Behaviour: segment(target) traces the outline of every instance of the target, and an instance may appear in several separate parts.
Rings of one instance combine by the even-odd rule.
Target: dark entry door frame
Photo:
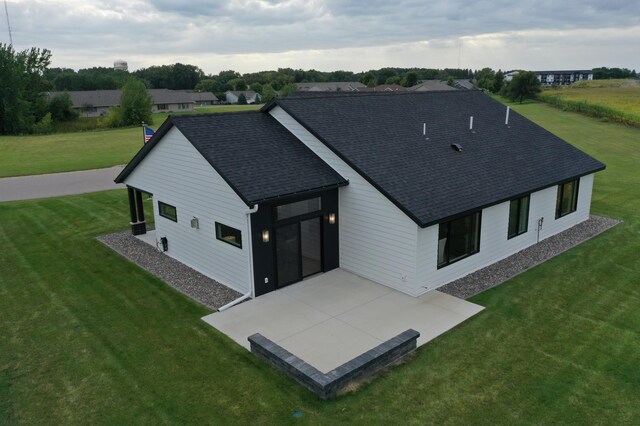
[[[339,267],[338,188],[332,188],[303,195],[299,195],[260,204],[256,212],[251,214],[251,226],[252,254],[255,296],[258,296],[282,287],[278,279],[277,241],[278,235],[282,236],[286,226],[296,224],[288,230],[290,234],[294,234],[293,230],[295,227],[295,237],[288,235],[296,241],[289,244],[295,245],[297,253],[301,253],[306,247],[300,247],[304,242],[304,231],[301,227],[306,228],[308,232],[316,232],[316,240],[321,240],[318,248],[315,242],[309,244],[319,262],[311,263],[318,266],[310,271],[325,272]],[[321,202],[318,210],[310,212],[300,207],[305,205],[289,206],[285,209],[278,210],[279,206],[313,199],[321,196]],[[294,258],[297,281],[313,273],[304,273],[299,260]],[[302,214],[295,216],[288,216],[294,211]],[[288,284],[296,282],[291,278],[284,283]],[[311,201],[308,205],[316,205]],[[284,218],[279,220],[278,214]]]

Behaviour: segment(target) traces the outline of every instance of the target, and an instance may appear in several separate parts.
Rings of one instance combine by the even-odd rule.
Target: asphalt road
[[[33,199],[87,193],[113,189],[124,188],[124,185],[114,183],[115,178],[123,168],[122,165],[109,168],[83,171],[59,173],[18,177],[0,178],[0,202]]]

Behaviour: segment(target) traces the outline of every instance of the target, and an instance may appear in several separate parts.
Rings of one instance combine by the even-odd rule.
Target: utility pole
[[[10,46],[13,46],[12,34],[11,29],[9,17],[7,4],[7,0],[4,0],[5,12],[8,29],[10,42]]]

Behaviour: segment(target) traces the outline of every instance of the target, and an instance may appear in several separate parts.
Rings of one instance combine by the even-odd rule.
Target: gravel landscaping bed
[[[569,229],[546,239],[500,261],[441,287],[437,290],[456,297],[467,299],[488,289],[499,285],[511,278],[597,235],[620,223],[619,220],[591,215],[588,220]]]
[[[155,248],[133,236],[130,231],[126,231],[97,237],[98,240],[121,255],[164,281],[177,290],[194,300],[214,310],[240,297],[241,294],[223,285],[159,251]]]
[[[441,287],[437,290],[456,297],[467,299],[483,291],[496,286],[521,273],[617,225],[621,221],[605,217],[591,216],[588,220],[568,230],[544,240],[509,257]],[[115,251],[194,300],[214,310],[238,298],[241,294],[227,287],[162,253],[150,245],[133,236],[129,231],[104,235],[96,239]]]

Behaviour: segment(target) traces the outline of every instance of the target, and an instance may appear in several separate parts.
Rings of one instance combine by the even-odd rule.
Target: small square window
[[[219,240],[240,248],[242,248],[242,244],[241,231],[226,225],[216,222],[215,224],[216,234],[216,238]]]
[[[174,206],[158,201],[158,207],[159,215],[163,217],[171,220],[175,222],[177,222],[177,210]]]

